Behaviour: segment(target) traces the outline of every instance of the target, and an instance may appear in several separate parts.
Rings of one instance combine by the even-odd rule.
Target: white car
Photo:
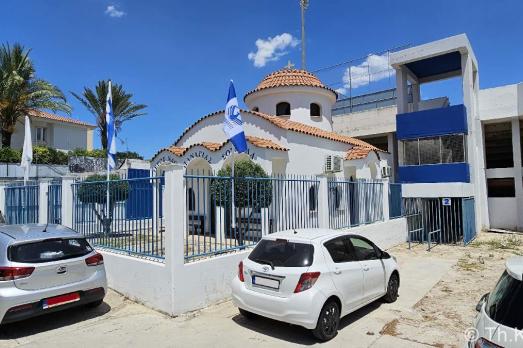
[[[471,332],[472,339],[469,340],[469,347],[480,348],[519,348],[523,347],[523,257],[513,257],[506,262],[506,269],[492,292],[483,296],[476,308],[480,312],[476,319],[475,332]]]
[[[400,282],[400,277],[396,260],[364,237],[327,229],[300,229],[279,232],[263,237],[248,257],[239,264],[237,277],[232,281],[232,299],[242,315],[252,317],[252,313],[311,329],[316,337],[323,341],[330,340],[337,335],[340,318],[382,297],[387,302],[393,302],[397,299]]]

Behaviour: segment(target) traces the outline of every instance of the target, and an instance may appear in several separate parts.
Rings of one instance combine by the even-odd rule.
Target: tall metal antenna
[[[309,5],[309,0],[300,0],[301,14],[301,32],[302,60],[302,69],[306,70],[306,51],[305,32],[305,9],[306,11]]]

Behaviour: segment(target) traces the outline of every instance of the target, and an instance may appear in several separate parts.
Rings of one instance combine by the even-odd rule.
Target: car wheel
[[[316,328],[313,331],[314,336],[318,339],[322,341],[327,341],[335,337],[338,331],[340,319],[340,309],[337,303],[331,300],[326,303],[323,307],[320,313]]]
[[[103,299],[99,300],[97,300],[97,301],[86,304],[85,306],[89,308],[95,308],[99,306],[103,303]]]
[[[254,319],[256,318],[256,314],[253,313],[240,308],[239,307],[239,311],[242,316],[248,319]]]
[[[390,278],[388,283],[386,295],[383,297],[384,301],[388,303],[392,303],[396,301],[398,297],[399,285],[399,276],[395,273],[393,273]]]

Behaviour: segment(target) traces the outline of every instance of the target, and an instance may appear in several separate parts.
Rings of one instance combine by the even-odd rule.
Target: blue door
[[[475,239],[476,235],[475,215],[474,198],[463,198],[462,210],[463,216],[463,238],[465,246],[471,242],[471,241]]]
[[[153,212],[153,181],[146,179],[150,177],[150,171],[146,169],[129,169],[128,172],[129,194],[126,203],[126,219],[143,219],[152,218]]]

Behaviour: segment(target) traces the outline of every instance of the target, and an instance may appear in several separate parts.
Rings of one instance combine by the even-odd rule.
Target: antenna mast
[[[305,9],[306,11],[309,5],[309,0],[300,0],[301,14],[301,45],[302,47],[301,51],[302,55],[302,61],[301,68],[305,70],[306,68],[306,56],[305,29]]]

